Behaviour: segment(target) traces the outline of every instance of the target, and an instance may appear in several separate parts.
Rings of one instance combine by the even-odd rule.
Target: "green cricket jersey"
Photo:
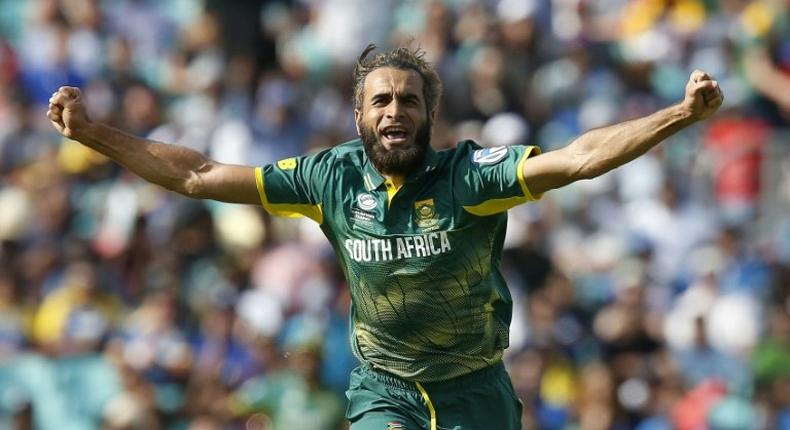
[[[262,206],[273,215],[306,216],[318,222],[334,248],[345,273],[352,295],[351,324],[351,344],[354,354],[363,362],[406,379],[422,382],[444,381],[497,363],[508,344],[508,331],[512,309],[512,299],[499,270],[507,217],[506,209],[533,199],[521,174],[521,165],[526,158],[539,153],[538,147],[518,146],[483,148],[471,141],[461,141],[456,148],[437,152],[429,150],[422,166],[406,178],[405,182],[398,191],[375,169],[367,158],[361,141],[357,139],[313,155],[285,159],[255,170]]]

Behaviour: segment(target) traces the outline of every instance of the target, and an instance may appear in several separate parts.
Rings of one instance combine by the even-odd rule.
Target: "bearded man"
[[[57,131],[106,155],[148,181],[193,198],[262,205],[271,215],[306,216],[318,223],[335,250],[352,294],[350,346],[361,364],[350,377],[347,414],[352,430],[415,429],[520,429],[521,406],[501,360],[507,346],[512,300],[499,268],[509,208],[538,199],[545,192],[582,179],[594,178],[639,156],[678,131],[715,113],[724,98],[716,81],[702,70],[691,73],[682,102],[645,117],[587,132],[565,147],[542,155],[536,146],[483,147],[467,139],[453,149],[436,152],[430,147],[431,129],[441,94],[441,81],[422,51],[402,47],[369,57],[372,45],[361,54],[354,72],[354,115],[359,138],[312,155],[285,159],[263,167],[221,164],[187,148],[141,139],[88,119],[78,88],[62,87],[51,97],[48,116]]]

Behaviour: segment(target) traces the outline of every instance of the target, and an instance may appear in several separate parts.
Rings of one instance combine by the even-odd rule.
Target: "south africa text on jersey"
[[[385,261],[408,258],[427,257],[450,252],[452,248],[446,231],[425,234],[392,238],[372,239],[346,239],[344,243],[347,252],[350,258],[358,262]]]

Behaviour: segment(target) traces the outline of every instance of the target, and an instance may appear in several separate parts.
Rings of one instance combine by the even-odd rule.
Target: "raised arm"
[[[64,136],[76,140],[114,160],[147,181],[192,198],[211,199],[234,203],[260,204],[253,167],[222,164],[209,159],[200,153],[178,145],[166,144],[136,137],[109,126],[91,121],[88,117],[78,88],[70,87],[61,87],[50,99],[47,115],[55,128]]]
[[[707,73],[697,70],[692,73],[686,86],[684,99],[681,103],[664,109],[645,117],[590,131],[582,135],[565,147],[526,160],[523,164],[522,173],[531,193],[537,195],[549,190],[560,187],[581,179],[590,179],[601,175],[642,155],[665,139],[693,123],[710,117],[722,105],[723,95],[716,81]]]

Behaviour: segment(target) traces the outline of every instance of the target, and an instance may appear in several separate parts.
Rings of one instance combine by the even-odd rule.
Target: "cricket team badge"
[[[423,229],[433,229],[437,227],[439,221],[437,215],[434,203],[434,199],[428,199],[415,202],[414,213],[417,225]]]

